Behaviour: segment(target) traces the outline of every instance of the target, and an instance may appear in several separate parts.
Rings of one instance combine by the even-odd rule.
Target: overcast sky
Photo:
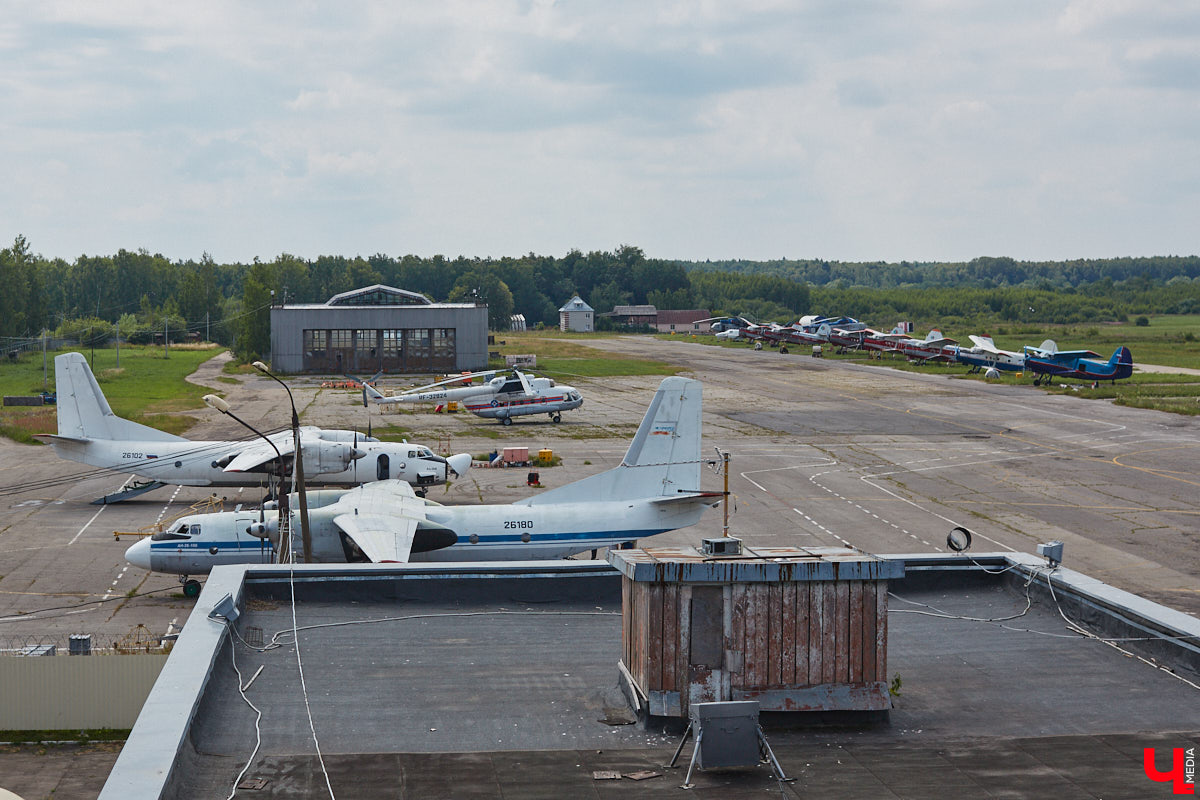
[[[1196,253],[1200,207],[1200,4],[1186,0],[819,0],[812,2],[224,2],[41,1],[7,3],[0,24],[0,246],[23,233],[35,253],[66,258],[144,248],[172,259],[269,260],[280,254],[512,256],[639,246],[651,257],[693,259],[967,260],[981,254],[1033,259]]]

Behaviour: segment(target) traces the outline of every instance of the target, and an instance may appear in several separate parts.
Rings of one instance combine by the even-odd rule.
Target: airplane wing
[[[969,338],[978,349],[992,353],[998,353],[999,351],[996,347],[991,337],[983,337],[975,335],[970,335]]]
[[[223,472],[247,472],[277,460],[281,456],[286,456],[292,453],[294,449],[294,440],[290,431],[268,437],[275,443],[279,453],[272,447],[260,439],[247,443],[239,449],[231,448],[238,454],[224,467]]]
[[[350,538],[372,562],[408,562],[418,524],[424,517],[424,503],[417,498],[406,481],[386,480],[363,485],[344,494],[333,507],[339,512],[333,518],[333,523]]]
[[[404,563],[408,562],[418,522],[416,519],[405,517],[393,517],[374,514],[348,514],[338,514],[333,519],[334,524],[353,540],[366,556],[374,563],[389,562]]]

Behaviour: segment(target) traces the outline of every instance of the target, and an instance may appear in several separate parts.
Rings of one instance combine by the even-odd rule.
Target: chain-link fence
[[[23,657],[77,655],[108,655],[162,653],[169,652],[177,634],[158,635],[141,625],[126,633],[113,632],[65,634],[25,634],[0,636],[0,656]]]

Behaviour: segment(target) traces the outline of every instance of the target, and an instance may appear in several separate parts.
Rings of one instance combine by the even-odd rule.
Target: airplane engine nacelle
[[[457,534],[448,527],[426,520],[422,520],[418,522],[410,552],[415,553],[427,552],[453,546],[457,541]]]
[[[361,458],[366,454],[349,443],[341,442],[316,441],[302,444],[305,478],[346,471],[355,459]]]

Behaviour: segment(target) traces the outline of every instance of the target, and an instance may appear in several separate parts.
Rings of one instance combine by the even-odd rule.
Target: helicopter
[[[366,407],[369,398],[379,404],[441,402],[457,401],[469,412],[483,418],[498,419],[505,426],[511,425],[513,417],[532,414],[547,413],[555,423],[561,422],[561,412],[578,408],[583,404],[583,397],[575,387],[558,384],[551,378],[529,376],[515,368],[508,378],[491,371],[465,374],[389,396],[384,395],[367,382],[363,382],[363,402]],[[462,382],[481,376],[487,378],[483,384],[462,386]]]

